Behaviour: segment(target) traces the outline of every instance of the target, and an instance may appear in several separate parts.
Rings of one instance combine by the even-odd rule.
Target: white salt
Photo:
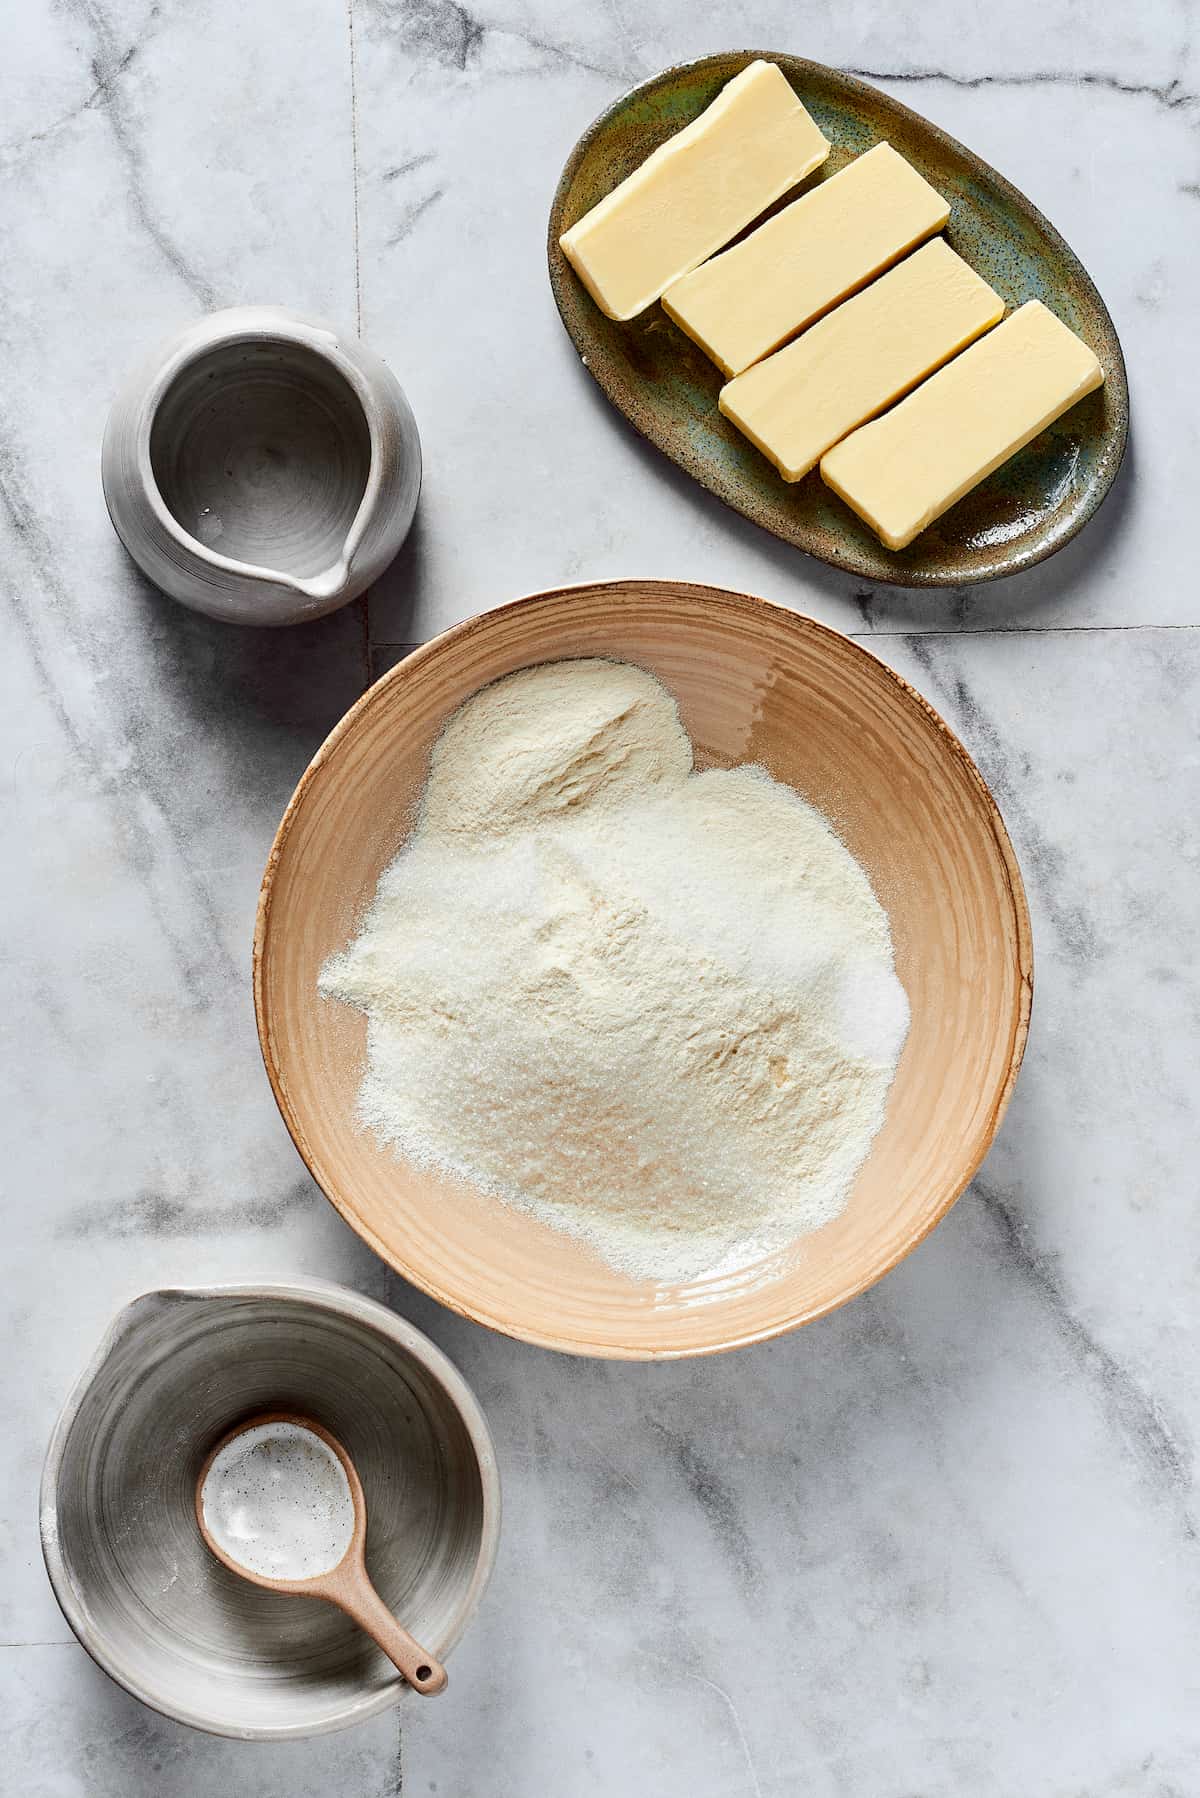
[[[282,1421],[260,1424],[232,1438],[213,1459],[200,1492],[205,1526],[230,1560],[265,1578],[302,1581],[330,1570],[341,1561],[352,1538],[355,1519],[352,1494],[341,1460],[318,1435],[298,1424]]]

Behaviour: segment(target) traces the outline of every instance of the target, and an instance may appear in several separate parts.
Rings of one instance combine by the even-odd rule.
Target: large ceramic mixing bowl
[[[408,1689],[393,1664],[340,1611],[325,1603],[256,1588],[218,1562],[203,1543],[194,1515],[196,1479],[212,1446],[239,1420],[268,1408],[299,1411],[326,1425],[350,1451],[362,1481],[367,1507],[367,1564],[379,1591],[398,1617],[443,1660],[462,1634],[486,1586],[497,1547],[500,1486],[491,1439],[478,1405],[456,1369],[430,1341],[387,1308],[342,1287],[309,1280],[273,1284],[166,1290],[144,1294],[120,1313],[64,1408],[49,1445],[40,1499],[42,1540],[48,1573],[67,1620],[93,1658],[126,1689],[164,1714],[212,1732],[247,1739],[288,1739],[355,1724],[397,1701]],[[450,1688],[438,1704],[455,1704],[452,1670]]]
[[[994,801],[960,741],[905,682],[848,638],[794,613],[739,594],[678,582],[624,581],[540,594],[476,617],[418,650],[378,681],[335,729],[306,772],[285,814],[264,877],[255,944],[255,997],[264,1060],[285,1120],[312,1173],[346,1221],[399,1272],[454,1309],[509,1334],[565,1351],[621,1357],[667,1357],[713,1352],[775,1335],[830,1311],[880,1278],[941,1219],[981,1163],[1008,1102],[1026,1039],[1033,963],[1028,918],[1018,865]],[[529,664],[579,655],[626,659],[655,673],[676,697],[700,766],[758,762],[822,810],[864,867],[887,914],[913,1020],[882,1126],[843,1215],[795,1247],[716,1278],[682,1284],[638,1282],[614,1271],[578,1242],[453,1180],[405,1164],[359,1125],[354,1106],[366,1048],[363,1016],[316,993],[321,964],[350,941],[379,876],[409,832],[435,738],[449,715],[481,685]]]

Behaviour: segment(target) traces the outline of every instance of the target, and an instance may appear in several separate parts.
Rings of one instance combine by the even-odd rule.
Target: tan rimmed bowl
[[[269,1077],[288,1128],[316,1180],[346,1221],[396,1270],[460,1314],[551,1349],[645,1359],[710,1353],[770,1337],[827,1313],[878,1280],[942,1218],[984,1158],[1012,1091],[1027,1032],[1032,986],[1031,934],[1019,869],[999,812],[978,770],[949,728],[903,680],[847,638],[807,618],[747,596],[687,583],[624,580],[538,594],[476,617],[435,639],[384,676],[343,719],[309,766],[283,818],[264,877],[255,938],[254,981],[259,1034]],[[431,746],[447,717],[480,686],[524,666],[558,658],[601,655],[629,661],[653,671],[676,696],[700,766],[759,762],[825,812],[869,874],[888,917],[913,1019],[882,1127],[843,1216],[791,1249],[718,1279],[678,1285],[635,1282],[611,1270],[584,1246],[484,1195],[401,1162],[356,1123],[355,1101],[365,1053],[365,1021],[355,1010],[316,994],[323,961],[351,939],[380,874],[406,838],[421,791]]]

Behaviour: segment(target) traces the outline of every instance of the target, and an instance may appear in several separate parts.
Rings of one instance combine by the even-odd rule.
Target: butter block
[[[901,549],[1076,402],[1103,384],[1103,371],[1093,351],[1039,301],[1030,301],[908,396],[883,417],[858,429],[825,454],[820,464],[822,478],[872,528],[888,548]]]
[[[719,408],[791,483],[800,480],[834,444],[893,403],[1004,317],[1004,301],[940,238],[923,247],[805,331],[798,339],[744,372],[720,390]]]
[[[560,247],[602,311],[615,320],[629,320],[657,300],[665,289],[729,242],[755,218],[824,161],[831,148],[778,66],[758,59],[731,80],[701,116],[653,152],[645,162],[559,238]]]
[[[1104,382],[1105,372],[1090,349],[1037,299],[1028,302],[873,424],[865,424],[820,458],[820,475],[891,550],[900,550],[1047,426]]]
[[[735,376],[770,353],[947,223],[950,206],[891,145],[882,142],[757,228],[749,237],[669,287],[662,298],[665,311],[728,376]]]

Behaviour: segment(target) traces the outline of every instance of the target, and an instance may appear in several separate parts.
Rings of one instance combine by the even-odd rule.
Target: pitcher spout
[[[350,563],[344,553],[335,564],[318,575],[305,578],[289,576],[289,582],[299,592],[316,602],[323,603],[336,599],[350,579]]]

